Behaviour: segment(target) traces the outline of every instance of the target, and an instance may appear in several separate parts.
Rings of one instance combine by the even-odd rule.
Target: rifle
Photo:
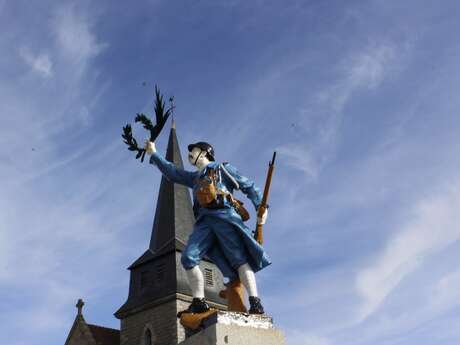
[[[267,200],[268,202],[268,197],[274,166],[276,155],[276,151],[275,151],[271,162],[269,162],[269,167],[266,179],[263,196],[261,203],[258,209],[257,216],[258,218],[262,217],[268,207]],[[256,228],[255,232],[254,237],[259,244],[263,244],[263,224],[256,224]]]

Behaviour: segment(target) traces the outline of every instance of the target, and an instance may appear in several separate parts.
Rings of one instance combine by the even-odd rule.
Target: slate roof
[[[97,344],[98,345],[120,345],[120,331],[115,329],[100,326],[91,324],[87,324]]]
[[[74,322],[68,335],[66,340],[65,345],[68,345],[76,342],[80,344],[101,345],[120,345],[120,331],[116,329],[109,328],[91,324],[87,324],[81,312],[82,303],[76,316]]]
[[[173,238],[164,244],[163,248],[160,248],[158,251],[154,252],[150,249],[148,249],[127,269],[131,269],[130,270],[138,266],[154,259],[175,250],[183,251],[186,244],[177,238]],[[208,260],[210,259],[207,256],[203,259]]]

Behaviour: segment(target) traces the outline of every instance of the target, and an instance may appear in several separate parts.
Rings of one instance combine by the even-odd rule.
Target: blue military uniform
[[[261,194],[252,181],[240,174],[234,167],[227,163],[220,164],[212,162],[202,171],[193,172],[180,169],[157,153],[153,153],[150,159],[150,163],[156,165],[159,169],[170,181],[184,185],[193,189],[194,210],[196,221],[192,233],[189,237],[187,245],[182,254],[181,261],[184,269],[190,269],[199,264],[200,260],[207,254],[219,268],[224,276],[231,281],[238,278],[237,268],[247,262],[255,273],[272,263],[263,248],[253,237],[251,230],[244,224],[240,216],[235,210],[228,200],[224,199],[222,207],[217,209],[212,209],[200,207],[196,196],[196,192],[199,185],[197,180],[208,174],[209,169],[214,169],[217,173],[217,188],[227,193],[232,193],[236,189],[240,189],[251,201],[257,210],[261,201]]]

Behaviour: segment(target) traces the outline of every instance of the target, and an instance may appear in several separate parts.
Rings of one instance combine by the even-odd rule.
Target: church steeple
[[[181,327],[177,322],[176,317],[177,312],[186,308],[192,299],[185,271],[180,263],[181,254],[193,229],[194,218],[190,193],[187,187],[173,183],[163,176],[161,180],[149,246],[147,250],[129,268],[131,277],[128,298],[124,305],[115,313],[116,317],[122,320],[121,334],[130,334],[132,330],[124,328],[124,321],[141,318],[149,321],[153,325],[170,319],[169,329],[159,325],[159,328],[153,327],[150,331],[157,334],[157,339],[169,339],[160,341],[158,345],[178,344],[171,339],[177,340],[183,338]],[[219,296],[219,291],[224,288],[222,275],[217,268],[209,259],[205,258],[199,265],[205,276],[205,293],[207,301],[213,306],[220,309],[225,309],[226,301]],[[183,163],[178,142],[175,123],[173,122],[170,131],[166,155],[166,159],[173,163],[179,168],[183,168]],[[127,345],[133,345],[139,342],[127,342]]]
[[[173,183],[163,176],[161,182],[151,237],[149,249],[157,255],[174,249],[178,249],[182,250],[193,228],[194,218],[190,194],[187,187]],[[170,132],[166,156],[167,160],[174,163],[178,168],[183,168],[183,164],[176,132],[175,123],[173,120]]]

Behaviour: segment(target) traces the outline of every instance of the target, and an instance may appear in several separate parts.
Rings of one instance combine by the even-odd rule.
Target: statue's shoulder
[[[210,169],[216,169],[220,168],[220,167],[222,163],[218,163],[218,162],[213,161],[211,162],[206,166]]]
[[[237,172],[237,168],[235,166],[228,162],[223,162],[222,164],[221,162],[221,167],[226,170],[234,172]]]
[[[228,173],[229,172],[236,172],[236,168],[228,162],[223,162],[219,165],[222,169],[223,170]]]

